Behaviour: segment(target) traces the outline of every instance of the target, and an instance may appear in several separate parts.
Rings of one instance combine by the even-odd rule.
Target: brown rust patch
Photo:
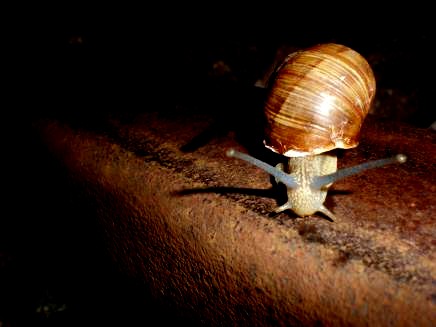
[[[315,224],[308,223],[304,222],[303,222],[299,225],[298,230],[298,232],[303,238],[304,239],[309,242],[313,242],[317,243],[324,244],[326,241],[319,232]]]

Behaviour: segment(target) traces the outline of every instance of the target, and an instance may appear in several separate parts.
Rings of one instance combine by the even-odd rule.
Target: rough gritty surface
[[[346,166],[400,152],[409,156],[408,163],[381,168],[337,182],[330,190],[326,205],[339,218],[333,224],[320,215],[301,219],[287,212],[271,217],[270,212],[282,199],[282,190],[274,188],[268,175],[255,167],[225,156],[225,149],[232,147],[247,151],[234,132],[222,134],[192,146],[213,122],[209,117],[181,112],[147,113],[126,119],[109,118],[101,129],[79,127],[53,120],[40,121],[36,126],[50,150],[67,168],[71,177],[98,206],[100,223],[105,231],[112,258],[130,275],[149,285],[157,300],[169,302],[187,315],[208,326],[229,325],[273,325],[434,326],[436,322],[436,222],[435,218],[436,158],[435,133],[430,130],[370,121],[363,128],[360,147],[339,153],[339,166]],[[259,148],[258,154],[271,163],[278,159]]]

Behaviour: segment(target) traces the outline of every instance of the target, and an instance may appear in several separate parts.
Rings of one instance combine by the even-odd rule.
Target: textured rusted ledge
[[[238,132],[219,133],[195,145],[198,139],[206,134],[213,121],[204,117],[174,113],[163,115],[147,113],[127,122],[114,119],[105,121],[105,127],[94,131],[52,120],[40,121],[36,126],[45,143],[60,162],[64,164],[72,177],[99,206],[99,219],[104,227],[112,256],[126,272],[144,281],[150,288],[156,298],[174,303],[180,310],[208,325],[315,325],[320,323],[335,326],[436,326],[436,262],[435,258],[436,208],[435,198],[436,172],[435,134],[431,131],[371,122],[364,127],[360,147],[342,153],[339,165],[346,166],[399,152],[407,154],[409,158],[407,164],[384,167],[335,183],[326,204],[339,218],[334,224],[320,216],[297,218],[286,212],[272,218],[269,214],[277,203],[267,174],[240,161],[225,157],[225,149],[231,146],[246,151],[239,139]],[[268,160],[276,159],[259,150],[258,154]]]

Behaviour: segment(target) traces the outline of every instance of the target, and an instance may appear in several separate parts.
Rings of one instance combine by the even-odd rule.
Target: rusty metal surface
[[[78,128],[55,120],[40,121],[36,126],[50,150],[67,168],[74,180],[81,183],[85,191],[100,207],[98,218],[104,227],[112,256],[130,274],[149,284],[156,298],[164,298],[208,325],[295,325],[412,326],[432,326],[436,324],[436,218],[434,213],[436,209],[436,133],[403,125],[369,121],[364,125],[360,147],[340,153],[339,166],[346,166],[400,152],[410,157],[407,163],[373,170],[335,183],[328,196],[327,205],[339,219],[333,223],[320,216],[298,218],[289,213],[270,216],[280,196],[279,190],[272,189],[270,176],[256,168],[225,156],[225,150],[230,147],[253,152],[270,161],[278,159],[257,147],[257,137],[245,137],[246,145],[235,132],[220,134],[187,151],[181,151],[214,124],[210,117],[182,112],[145,113],[128,120],[111,117],[100,130]]]

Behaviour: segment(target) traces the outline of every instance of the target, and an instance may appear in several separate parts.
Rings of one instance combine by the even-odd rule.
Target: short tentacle
[[[323,205],[317,210],[322,213],[332,220],[333,221],[337,220],[336,219],[335,215]]]
[[[274,209],[275,214],[276,213],[280,213],[284,211],[289,209],[292,210],[292,205],[289,201],[284,204]]]

